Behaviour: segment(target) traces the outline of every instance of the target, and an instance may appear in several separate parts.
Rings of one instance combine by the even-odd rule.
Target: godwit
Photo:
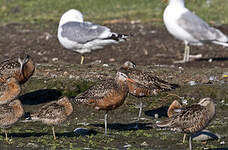
[[[127,76],[132,80],[128,80],[127,83],[129,89],[129,93],[139,98],[142,97],[149,96],[153,96],[163,91],[168,91],[177,87],[178,87],[178,85],[172,84],[169,83],[163,80],[162,80],[155,76],[152,76],[150,73],[141,71],[142,70],[137,70],[136,67],[135,63],[131,61],[126,61],[119,70],[127,74]],[[138,121],[140,120],[142,109],[142,102],[140,99],[140,108],[138,116]]]
[[[112,79],[102,81],[96,84],[84,92],[78,95],[74,100],[75,103],[80,102],[90,105],[97,110],[105,110],[105,118],[104,116],[105,124],[105,135],[107,135],[107,118],[108,112],[109,110],[113,110],[117,108],[123,104],[126,97],[128,93],[128,88],[126,84],[126,80],[128,80],[128,78],[125,74],[121,72],[117,72],[116,76],[114,80]]]
[[[189,44],[196,45],[202,45],[205,43],[212,43],[228,47],[228,37],[225,35],[219,30],[210,26],[204,21],[185,7],[185,1],[183,0],[169,0],[169,3],[164,12],[163,17],[164,23],[169,33],[173,35],[176,38],[183,41],[185,44],[185,49],[184,56],[183,60],[179,61],[176,61],[176,63],[184,63],[189,61],[189,57],[190,49]]]
[[[0,82],[4,82],[9,78],[13,77],[14,78],[21,84],[25,83],[33,74],[35,69],[35,66],[30,56],[28,55],[24,55],[22,56],[13,58],[6,60],[2,62],[1,61],[0,70]]]
[[[39,111],[35,112],[36,113],[31,113],[29,119],[31,119],[31,121],[40,121],[45,124],[50,125],[52,125],[52,131],[54,139],[55,141],[56,139],[54,125],[56,125],[60,124],[66,120],[72,113],[73,112],[73,108],[72,105],[67,97],[63,97],[57,101],[55,101],[48,103],[40,108]]]
[[[20,119],[18,118],[21,118],[24,113],[24,111],[20,101],[19,100],[15,100],[7,104],[0,105],[0,128],[4,129],[5,134],[5,138],[7,142],[8,140],[7,131],[6,129],[10,127]]]
[[[189,146],[190,150],[192,149],[191,142],[192,136],[193,134],[201,131],[202,130],[206,127],[207,127],[210,122],[215,115],[215,106],[211,98],[202,98],[199,103],[184,107],[183,107],[179,113],[177,113],[170,118],[160,123],[157,123],[157,126],[160,127],[167,127],[175,131],[182,132],[187,133],[185,134],[190,134],[189,139]]]
[[[83,64],[84,60],[84,53],[89,53],[93,50],[100,49],[107,45],[118,43],[121,41],[125,41],[127,37],[127,35],[111,32],[111,30],[107,27],[91,23],[92,22],[84,22],[82,13],[80,11],[73,9],[69,10],[63,14],[60,20],[58,30],[58,38],[61,45],[67,49],[68,49],[72,50],[81,54],[81,64]]]
[[[18,82],[15,78],[10,78],[8,79],[4,82],[0,82],[0,105],[5,104],[11,101],[16,98],[17,98],[17,97],[20,93],[21,92],[21,88]]]

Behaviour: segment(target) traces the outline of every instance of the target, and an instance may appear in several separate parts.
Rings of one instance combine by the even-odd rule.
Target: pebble
[[[160,115],[156,114],[154,116],[156,119],[160,117],[158,116]]]
[[[220,144],[223,145],[225,144],[225,141],[221,141]]]
[[[131,145],[127,143],[127,144],[122,147],[126,148],[131,147]]]
[[[84,136],[89,134],[90,130],[85,128],[77,128],[74,130],[74,134],[75,132],[76,134]]]
[[[198,133],[193,136],[193,140],[198,141],[204,141],[213,139],[217,139],[221,137],[220,135],[212,133],[212,132],[208,130],[204,130]]]
[[[145,141],[139,145],[144,146],[149,146],[148,142],[147,144],[146,141]]]
[[[107,64],[103,64],[103,67],[109,67],[109,65]]]
[[[58,60],[58,58],[52,58],[52,61],[57,62]]]
[[[34,143],[28,143],[26,146],[34,148],[38,148],[40,146]]]
[[[195,81],[190,81],[187,83],[191,86],[193,86],[197,84]]]

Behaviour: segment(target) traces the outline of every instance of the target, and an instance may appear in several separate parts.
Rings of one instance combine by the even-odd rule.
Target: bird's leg
[[[105,114],[104,118],[105,122],[105,137],[107,134],[107,121],[108,111],[106,111]]]
[[[137,122],[137,127],[138,129],[138,125],[141,117],[142,111],[142,101],[140,100],[139,108],[139,112]]]
[[[189,61],[189,59],[190,48],[187,42],[185,42],[185,47],[184,60],[182,61],[187,62]]]
[[[189,61],[189,56],[190,48],[187,42],[185,42],[185,50],[183,60],[178,61],[174,61],[174,63],[184,63]]]
[[[191,146],[192,136],[190,134],[189,139],[189,150],[192,150],[192,144]]]
[[[183,142],[184,143],[185,142],[186,134],[185,132],[184,134],[182,143]]]
[[[6,130],[4,130],[5,134],[5,139],[8,143],[8,135]]]
[[[81,60],[80,64],[83,64],[85,57],[84,55],[81,55]]]
[[[55,141],[56,139],[56,138],[54,126],[52,126],[52,131],[54,139]]]

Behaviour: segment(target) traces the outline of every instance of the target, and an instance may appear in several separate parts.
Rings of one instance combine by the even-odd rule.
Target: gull
[[[169,33],[178,39],[184,41],[185,47],[185,51],[183,60],[180,61],[176,61],[176,63],[184,63],[189,61],[189,57],[190,49],[189,44],[194,45],[202,45],[205,43],[212,43],[224,46],[224,47],[228,47],[228,37],[219,30],[215,28],[210,26],[204,21],[185,7],[185,1],[183,0],[169,0],[169,3],[164,12],[163,17],[164,23]]]
[[[80,11],[73,9],[69,10],[63,14],[60,20],[58,30],[58,39],[62,46],[68,49],[72,50],[81,54],[81,64],[83,64],[84,58],[84,53],[89,53],[93,50],[102,48],[106,45],[108,45],[118,43],[122,41],[125,41],[128,36],[123,34],[120,34],[112,32],[111,31],[108,27],[96,24],[89,22],[84,22],[82,13]]]

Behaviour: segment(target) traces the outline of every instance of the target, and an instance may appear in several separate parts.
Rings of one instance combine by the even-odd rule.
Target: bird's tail
[[[125,34],[112,33],[110,37],[109,37],[105,39],[110,39],[114,40],[118,42],[125,41],[128,39],[129,35]]]
[[[219,45],[221,45],[225,47],[228,47],[228,43],[217,41],[212,41],[212,43]]]

